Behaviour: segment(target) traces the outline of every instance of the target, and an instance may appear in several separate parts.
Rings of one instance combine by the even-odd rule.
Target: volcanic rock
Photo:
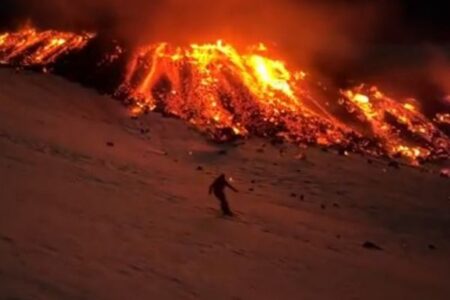
[[[302,152],[300,153],[295,156],[295,159],[300,160],[306,160],[306,154]]]
[[[400,164],[396,161],[390,161],[388,164],[388,166],[396,169],[400,169]]]
[[[362,247],[370,250],[375,250],[379,251],[384,250],[381,247],[374,243],[370,241],[367,241],[362,244]]]
[[[450,169],[446,168],[442,169],[440,172],[440,176],[444,178],[450,178]]]
[[[338,154],[342,156],[349,156],[349,152],[346,150],[342,148],[338,149]]]

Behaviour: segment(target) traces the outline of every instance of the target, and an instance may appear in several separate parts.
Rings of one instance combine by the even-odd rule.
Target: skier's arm
[[[228,182],[226,182],[226,184],[229,188],[235,192],[237,192],[239,191]]]

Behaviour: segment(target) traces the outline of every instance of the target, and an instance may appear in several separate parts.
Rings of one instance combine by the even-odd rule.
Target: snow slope
[[[290,146],[273,146],[259,138],[226,145],[212,144],[179,121],[152,114],[136,120],[131,119],[121,105],[110,98],[54,76],[0,69],[0,299],[447,299],[450,292],[450,183],[436,174],[407,167],[391,168],[384,162],[353,155],[346,157],[316,149],[306,150],[306,160],[294,159],[301,150]],[[231,205],[238,215],[235,219],[220,218],[217,201],[207,194],[208,184],[222,171],[231,177],[240,194],[228,193]],[[383,248],[379,250],[362,247],[367,240]]]

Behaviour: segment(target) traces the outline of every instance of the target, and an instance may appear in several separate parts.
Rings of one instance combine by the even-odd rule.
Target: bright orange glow
[[[435,118],[435,121],[440,124],[443,124],[450,125],[450,113],[438,113]]]
[[[282,60],[268,58],[269,49],[262,44],[248,47],[247,51],[240,52],[231,45],[220,40],[213,44],[195,44],[185,47],[171,47],[167,42],[139,49],[129,64],[126,80],[118,92],[134,100],[137,105],[154,109],[158,107],[189,122],[202,131],[210,133],[217,139],[226,139],[227,135],[221,136],[222,129],[230,128],[235,135],[245,136],[252,132],[261,132],[265,126],[280,127],[275,133],[280,137],[291,142],[312,143],[323,145],[340,145],[379,155],[379,150],[368,148],[362,134],[334,118],[319,101],[312,99],[308,91],[304,89],[302,82],[306,80],[307,74],[303,71],[290,71]],[[414,161],[420,158],[427,158],[434,153],[448,153],[450,145],[448,138],[420,113],[412,100],[403,104],[389,98],[376,87],[368,88],[363,85],[341,92],[343,105],[362,122],[370,124],[372,131],[371,135],[376,139],[383,152],[390,156],[400,155]],[[412,135],[416,136],[416,140],[407,140],[396,125],[391,124],[388,115]],[[306,102],[315,104],[316,109],[312,109]],[[359,136],[360,143],[354,140]]]
[[[324,117],[320,118],[318,114],[304,105],[296,92],[300,91],[299,82],[305,79],[307,73],[300,71],[292,74],[283,61],[269,58],[261,53],[269,51],[264,44],[248,47],[247,51],[241,53],[231,45],[220,40],[213,44],[195,44],[185,47],[172,47],[166,42],[138,49],[129,64],[125,81],[117,93],[135,100],[137,105],[155,109],[160,106],[167,112],[186,120],[200,130],[210,133],[217,139],[225,139],[229,136],[220,134],[222,129],[231,129],[234,135],[245,136],[252,131],[258,131],[262,128],[253,128],[258,121],[254,118],[260,118],[260,122],[288,128],[283,134],[286,139],[296,141],[305,137],[303,131],[308,132],[307,141],[327,145],[335,143],[336,139],[344,140],[344,130],[333,124]],[[318,125],[300,128],[297,120],[300,116]],[[326,131],[319,129],[319,123]]]
[[[410,99],[400,101],[390,98],[378,88],[361,85],[335,93],[335,99],[330,99],[333,91],[320,82],[315,82],[308,72],[291,69],[285,61],[274,57],[267,46],[262,43],[242,49],[220,40],[214,43],[173,46],[168,43],[157,43],[128,52],[117,45],[115,52],[107,54],[96,66],[113,62],[125,53],[131,53],[122,82],[115,95],[132,103],[130,114],[135,117],[151,110],[157,110],[182,119],[215,140],[223,141],[237,136],[242,137],[253,135],[268,137],[301,145],[311,144],[338,147],[345,150],[340,153],[353,151],[376,155],[386,155],[392,157],[403,157],[415,163],[423,159],[448,158],[450,154],[450,139],[438,127],[450,124],[450,113],[438,113],[433,120],[427,119],[422,113],[417,101]],[[53,31],[40,31],[28,26],[17,32],[0,34],[0,63],[17,66],[43,66],[44,73],[48,70],[46,66],[54,62],[65,53],[82,49],[95,35]],[[327,92],[327,98],[316,93],[317,88]]]
[[[18,64],[27,66],[36,65],[46,65],[55,61],[58,57],[67,52],[82,48],[86,45],[87,41],[93,37],[93,34],[85,34],[79,35],[74,33],[53,31],[52,30],[44,31],[38,31],[30,26],[26,26],[16,33],[7,33],[0,35],[0,63],[5,64]]]
[[[362,120],[370,125],[374,135],[381,141],[388,154],[395,155],[400,155],[415,160],[419,158],[425,158],[431,155],[432,150],[445,153],[449,152],[450,142],[448,137],[444,134],[429,120],[422,115],[413,104],[409,103],[402,104],[386,96],[376,87],[367,88],[366,86],[362,85],[351,90],[341,91],[345,99],[344,103],[350,111],[352,111]],[[392,124],[394,121],[401,125],[405,131],[416,138],[408,140],[398,127]]]

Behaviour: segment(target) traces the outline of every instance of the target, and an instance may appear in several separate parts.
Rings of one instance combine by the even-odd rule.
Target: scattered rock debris
[[[115,145],[115,143],[110,141],[105,144],[109,147],[114,147]]]
[[[249,192],[253,192],[254,190],[254,188],[249,188],[249,190],[248,188]]]
[[[440,171],[440,176],[444,178],[450,178],[450,170],[449,168],[445,168]]]
[[[306,160],[306,154],[302,152],[300,153],[295,156],[295,159],[300,160]]]
[[[8,243],[13,243],[14,241],[13,239],[7,236],[0,235],[0,240],[5,242]]]
[[[198,171],[202,171],[205,169],[201,166],[198,166],[197,169]]]
[[[344,156],[349,156],[349,152],[347,150],[343,149],[339,149],[338,152],[339,155]]]
[[[291,193],[291,195],[289,196],[293,197],[297,197],[297,194],[295,193]]]
[[[325,210],[326,209],[326,205],[325,204],[321,204],[321,209]]]
[[[436,246],[433,244],[429,244],[428,247],[429,250],[436,250]]]
[[[226,155],[227,153],[227,151],[225,150],[221,150],[217,153],[220,155]]]
[[[369,241],[365,241],[362,245],[362,247],[367,249],[372,250],[382,251],[383,249],[379,246],[373,242]]]
[[[276,137],[272,139],[271,140],[270,142],[273,146],[282,145],[284,144],[284,140],[283,139],[279,137]]]
[[[367,159],[367,163],[369,164],[373,164],[373,160],[371,159]]]
[[[304,197],[305,198],[303,194],[300,195],[300,200],[303,201],[304,201]]]
[[[388,165],[388,166],[396,169],[400,169],[400,164],[396,161],[390,161]]]
[[[337,203],[333,203],[333,207],[338,208],[340,208],[340,205]]]

